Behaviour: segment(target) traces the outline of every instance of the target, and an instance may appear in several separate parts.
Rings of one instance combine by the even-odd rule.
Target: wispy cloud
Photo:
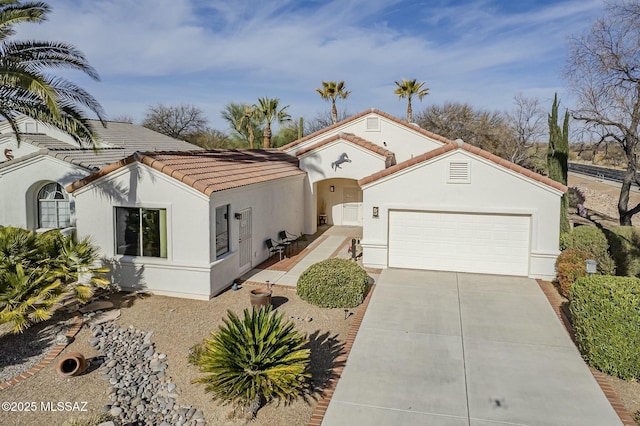
[[[404,106],[393,93],[393,81],[405,77],[426,81],[432,92],[424,103],[438,103],[448,100],[469,102],[484,108],[503,109],[510,107],[513,96],[519,92],[549,98],[564,87],[560,75],[569,34],[583,31],[601,10],[602,1],[522,1],[507,5],[500,1],[387,1],[383,0],[319,1],[277,0],[267,2],[206,0],[103,0],[99,1],[56,0],[49,23],[19,26],[19,37],[68,41],[83,50],[104,78],[99,85],[87,82],[87,87],[102,101],[110,116],[129,114],[142,119],[145,106],[156,102],[197,104],[206,110],[214,127],[225,128],[218,114],[228,101],[254,102],[259,96],[277,96],[289,105],[293,116],[311,116],[327,107],[314,92],[322,80],[345,80],[354,94],[344,104],[353,113],[373,106],[402,117]]]

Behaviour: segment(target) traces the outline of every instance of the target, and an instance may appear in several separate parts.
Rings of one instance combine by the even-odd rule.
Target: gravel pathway
[[[191,383],[203,374],[188,362],[189,349],[206,338],[217,328],[228,309],[239,314],[249,306],[249,291],[256,287],[244,286],[240,290],[226,292],[209,301],[204,301],[121,293],[112,297],[115,307],[121,309],[121,317],[113,323],[127,331],[131,325],[138,333],[154,332],[150,340],[158,360],[161,354],[166,355],[165,378],[171,379],[161,391],[168,393],[168,384],[175,384],[174,404],[178,404],[178,409],[188,406],[201,411],[207,425],[245,425],[245,419],[228,419],[231,408],[212,401],[211,395],[205,393],[203,385]],[[105,370],[97,367],[103,362],[102,353],[97,349],[94,333],[85,325],[63,353],[80,352],[92,363],[87,372],[77,377],[63,378],[56,373],[56,361],[44,368],[34,376],[0,392],[1,401],[34,402],[40,407],[41,402],[87,402],[83,407],[86,411],[42,411],[0,413],[0,425],[31,426],[37,424],[60,425],[72,418],[80,418],[101,413],[115,405],[109,396],[110,382],[104,378]],[[297,329],[306,334],[310,341],[311,356],[312,392],[286,406],[276,402],[263,407],[259,411],[253,425],[304,425],[309,421],[319,395],[330,375],[333,362],[341,350],[354,316],[341,309],[322,309],[302,301],[293,290],[273,288],[273,302],[278,311],[294,322]]]
[[[16,334],[12,333],[10,324],[4,324],[0,325],[0,370],[0,383],[4,382],[18,376],[39,363],[56,344],[56,336],[65,334],[69,328],[72,320],[68,314],[61,313],[55,315],[51,320],[37,324],[27,329],[22,333]]]

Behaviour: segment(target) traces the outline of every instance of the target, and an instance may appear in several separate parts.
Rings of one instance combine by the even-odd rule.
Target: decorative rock
[[[94,338],[87,339],[91,347],[95,348],[98,347],[99,341],[99,339],[94,337]]]
[[[108,311],[94,315],[89,324],[92,326],[104,323],[110,321],[114,320],[120,317],[120,309],[116,309]]]
[[[311,322],[312,320],[312,318],[310,317],[306,317],[305,320],[307,322]]]
[[[59,334],[61,335],[57,335],[55,339],[56,344],[61,345],[61,344],[64,345],[68,344],[70,342],[70,338],[69,338],[65,335]]]
[[[113,406],[110,410],[110,412],[109,412],[112,416],[117,417],[121,414],[123,413],[123,409],[117,406]]]
[[[167,391],[169,392],[173,392],[176,387],[176,384],[172,382],[170,382],[167,386]]]

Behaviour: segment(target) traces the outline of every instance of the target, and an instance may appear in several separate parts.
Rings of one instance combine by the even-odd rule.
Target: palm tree
[[[315,89],[320,95],[323,99],[331,101],[332,105],[331,113],[333,124],[337,123],[337,119],[338,115],[336,105],[336,99],[339,98],[346,99],[351,92],[345,89],[345,85],[344,81],[337,82],[333,81],[328,82],[322,81],[322,89]]]
[[[226,105],[221,114],[222,118],[228,122],[232,131],[232,137],[234,137],[234,142],[239,141],[249,145],[249,148],[254,149],[254,141],[256,137],[262,137],[262,130],[253,106],[246,104],[232,102]]]
[[[289,401],[301,394],[308,385],[307,381],[310,377],[308,371],[310,350],[305,347],[308,341],[304,335],[296,330],[292,321],[283,320],[283,315],[272,311],[272,307],[263,308],[254,306],[251,312],[245,308],[243,320],[229,310],[227,319],[223,320],[224,324],[194,353],[191,359],[203,372],[211,373],[195,381],[206,385],[205,392],[213,392],[213,399],[233,404],[251,418],[255,416],[263,400],[267,402],[274,399]]]
[[[12,323],[14,332],[20,332],[32,324],[49,319],[53,314],[63,299],[68,299],[86,302],[92,297],[97,287],[106,288],[110,282],[103,276],[109,269],[95,266],[99,256],[96,248],[86,239],[78,241],[74,235],[64,236],[56,230],[41,234],[20,228],[0,227],[0,324],[7,322]]]
[[[31,1],[23,3],[19,0],[0,0],[0,116],[7,120],[20,142],[20,135],[16,119],[20,113],[58,128],[72,136],[78,143],[96,146],[96,136],[86,115],[85,108],[93,111],[104,124],[102,107],[93,96],[69,80],[45,73],[47,69],[70,69],[80,71],[99,82],[99,77],[82,53],[72,45],[60,42],[40,41],[12,41],[7,39],[15,34],[14,25],[21,23],[40,23],[46,20],[46,15],[50,12],[50,8],[45,2]]]
[[[265,97],[259,99],[258,105],[254,105],[254,109],[256,110],[258,119],[265,124],[265,127],[263,137],[263,148],[266,149],[270,148],[271,144],[272,131],[271,128],[271,123],[274,119],[277,120],[278,124],[283,124],[292,120],[286,109],[290,106],[288,105],[279,108],[279,98],[271,98]]]
[[[421,88],[426,83],[422,82],[418,83],[416,79],[410,80],[402,79],[402,82],[395,81],[397,88],[394,93],[398,95],[400,99],[407,98],[408,102],[407,111],[407,121],[411,123],[412,121],[412,98],[415,94],[420,100],[429,93],[429,88]]]

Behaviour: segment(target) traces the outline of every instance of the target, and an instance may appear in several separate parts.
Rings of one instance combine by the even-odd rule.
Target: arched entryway
[[[362,226],[362,191],[356,180],[343,178],[332,178],[323,180],[316,183],[315,190],[318,220],[319,224],[324,222],[328,225],[353,226]]]

